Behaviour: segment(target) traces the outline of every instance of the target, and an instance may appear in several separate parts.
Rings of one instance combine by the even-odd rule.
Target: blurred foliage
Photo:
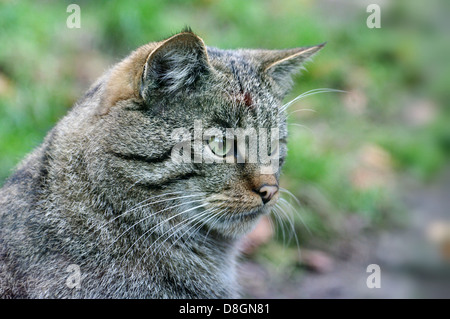
[[[450,99],[449,43],[443,31],[449,31],[448,2],[382,1],[382,29],[369,29],[366,25],[368,1],[311,1],[239,0],[217,1],[212,0],[176,1],[77,1],[81,8],[81,29],[66,28],[67,6],[74,1],[0,1],[0,139],[0,184],[10,174],[12,169],[24,155],[41,142],[46,133],[103,71],[138,46],[150,41],[161,40],[189,25],[208,45],[222,48],[259,47],[276,49],[315,44],[328,41],[326,47],[297,79],[294,89],[288,100],[306,91],[318,88],[342,89],[347,93],[324,93],[304,98],[290,107],[290,124],[289,154],[281,184],[301,200],[300,214],[293,214],[293,226],[303,240],[315,238],[329,239],[346,232],[340,225],[347,216],[356,215],[369,225],[377,227],[389,224],[401,209],[396,182],[399,176],[406,175],[424,182],[438,172],[448,158],[450,147],[450,112],[447,104]],[[291,227],[286,220],[286,229]]]

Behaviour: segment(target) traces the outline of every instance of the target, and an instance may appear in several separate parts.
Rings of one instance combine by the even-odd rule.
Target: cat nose
[[[255,191],[261,196],[262,201],[265,204],[271,200],[275,195],[278,191],[278,189],[279,189],[277,185],[267,185],[265,184]]]

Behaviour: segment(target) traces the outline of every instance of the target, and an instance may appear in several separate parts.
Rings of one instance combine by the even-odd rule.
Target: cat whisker
[[[155,264],[156,266],[159,262],[167,253],[186,233],[191,232],[191,234],[187,238],[191,238],[194,234],[198,232],[198,231],[202,225],[208,223],[217,213],[212,215],[205,220],[203,220],[203,217],[209,214],[218,210],[213,208],[213,209],[209,211],[207,210],[199,215],[195,216],[191,216],[194,218],[189,218],[196,222],[192,225],[171,244],[160,257]],[[163,244],[171,237],[176,233],[173,233],[163,241],[158,247],[155,251],[155,255],[156,254],[161,250]],[[191,224],[193,222],[188,222],[190,223],[184,223],[183,227],[187,226],[187,224]],[[191,231],[193,227],[198,227],[193,231]],[[177,232],[181,230],[180,228]]]
[[[210,232],[213,228],[215,224],[219,221],[219,218],[215,218],[223,212],[223,210],[217,210],[219,209],[210,212],[208,213],[212,215],[206,219],[203,224],[209,224],[209,228],[207,232],[204,236],[203,244],[205,244],[206,239],[207,239]],[[188,239],[192,237],[200,231],[202,224],[200,224],[194,231],[191,235],[188,236]],[[209,222],[212,220],[212,223]]]
[[[296,242],[298,248],[299,246],[298,238],[294,226],[294,222],[290,216],[289,211],[298,215],[302,223],[305,227],[309,234],[311,234],[311,231],[298,210],[288,201],[285,198],[281,197],[279,201],[275,206],[277,208],[274,212],[279,212],[285,216],[289,222],[292,233],[295,237]],[[298,207],[302,207],[301,203],[295,195],[287,189],[280,187],[280,192],[283,194],[288,194],[289,198],[293,199]],[[275,218],[276,216],[279,214],[275,214]],[[284,225],[283,227],[282,229],[284,229]]]
[[[311,232],[308,226],[305,222],[301,214],[298,209],[297,209],[289,202],[284,198],[280,198],[280,207],[282,203],[283,204],[293,213],[295,213],[299,216],[300,220],[310,234],[311,234]]]
[[[161,226],[162,224],[167,222],[178,216],[198,208],[205,207],[206,205],[207,204],[202,204],[183,211],[176,214],[168,218],[163,220],[144,232],[128,249],[122,258],[122,262],[131,250],[137,243],[140,239],[146,235],[145,240],[151,236],[153,234],[154,230]],[[168,229],[164,234],[168,232],[173,231],[172,229]],[[182,203],[181,205],[176,205],[180,206],[186,204],[188,203]],[[173,206],[166,209],[171,209],[176,206]],[[198,201],[196,202],[200,201],[202,200],[196,200]],[[155,241],[156,242],[159,238]]]
[[[150,218],[160,213],[180,206],[196,202],[200,202],[203,200],[199,199],[198,200],[188,201],[189,202],[179,204],[165,208],[156,212],[150,214],[141,219],[129,227],[123,232],[109,245],[107,250],[113,246],[120,238],[137,225]],[[146,232],[138,238],[129,249],[130,249],[136,244],[139,239],[143,237]],[[156,225],[149,229],[151,230],[159,225],[159,224]],[[168,219],[170,220],[172,218],[177,216],[178,214],[175,215]]]
[[[295,202],[300,208],[302,205],[298,198],[291,192],[285,188],[281,187],[280,186],[279,190],[281,193],[286,194],[295,201]]]
[[[288,107],[297,101],[308,96],[309,96],[322,93],[335,92],[346,93],[347,91],[340,90],[336,89],[324,88],[320,88],[316,89],[310,90],[299,95],[282,106],[281,107],[279,111],[280,113],[285,111]]]
[[[169,201],[174,200],[192,197],[199,196],[197,195],[192,195],[194,194],[189,195],[174,197],[166,199],[148,203],[148,201],[159,197],[176,194],[182,193],[184,192],[173,192],[175,193],[171,193],[159,195],[145,200],[137,204],[132,208],[117,216],[107,222],[95,230],[91,235],[94,233],[99,231],[119,218],[124,216],[132,212],[149,206],[155,204]],[[95,227],[92,227],[88,230],[91,230]]]
[[[159,227],[163,224],[176,217],[183,214],[193,210],[207,206],[207,204],[203,204],[188,209],[178,213],[168,218],[163,220],[146,231],[143,235],[147,234],[152,231]],[[143,255],[145,255],[148,250],[162,237],[166,234],[175,230],[169,229],[166,231],[157,238],[144,253]],[[187,220],[191,219],[194,216],[192,216],[188,218],[173,226],[177,228],[177,225],[181,224]],[[145,240],[151,236],[153,232],[146,236]]]
[[[145,203],[153,199],[160,197],[176,194],[183,193],[180,191],[176,192],[162,194],[152,197],[146,199],[133,206],[130,210],[133,209],[134,209],[140,205]],[[95,230],[94,232],[96,232],[100,230],[104,227],[110,223],[123,216],[129,212],[130,211],[128,210],[123,213],[115,217],[111,220],[106,223]],[[89,228],[88,231],[92,231],[94,228],[94,226],[93,226]]]
[[[207,239],[210,232],[213,228],[215,225],[216,224],[217,224],[220,219],[218,217],[210,226],[209,224],[209,228],[206,234],[205,235],[204,241],[203,241],[204,243],[206,239]],[[222,213],[223,213],[224,209],[222,209],[220,210],[213,215],[215,217]]]
[[[211,219],[213,219],[219,209],[217,208],[213,208],[211,209],[206,211],[199,215],[193,216],[193,221],[196,223],[190,227],[180,236],[175,241],[168,249],[169,249],[175,245],[177,241],[181,239],[187,233],[193,228],[197,225],[199,225],[195,230],[191,232],[187,239],[191,238],[193,236],[198,232],[202,225],[208,224]],[[211,215],[205,219],[204,217],[210,215],[208,214],[213,214]],[[186,224],[182,226],[185,228]],[[189,223],[192,224],[192,221]]]
[[[143,254],[145,257],[150,250],[152,248],[157,244],[159,240],[167,234],[170,233],[170,234],[166,239],[161,242],[157,248],[153,253],[155,255],[161,249],[163,244],[170,238],[177,234],[178,233],[188,224],[190,224],[190,220],[195,220],[193,221],[199,220],[200,223],[202,218],[212,211],[214,211],[214,208],[211,208],[204,211],[197,215],[194,215],[188,218],[183,220],[177,224],[175,226],[176,230],[170,229],[168,230],[162,234],[147,248]],[[172,247],[187,231],[184,233],[175,240],[169,247],[164,254]],[[157,265],[159,261],[162,258],[159,258],[155,265]],[[189,231],[192,227],[191,227],[187,230]]]
[[[289,123],[288,126],[295,126],[306,129],[312,133],[313,135],[314,133],[311,128],[310,128],[305,125],[300,124],[296,123]]]
[[[277,202],[272,210],[272,211],[276,221],[280,226],[282,235],[283,245],[286,246],[286,240],[285,227],[285,223],[283,219],[280,215],[280,214],[279,210],[283,210],[282,209]]]
[[[296,212],[292,205],[286,201],[282,198],[280,200],[280,206],[279,204],[280,211],[286,218],[288,221],[290,227],[291,233],[291,238],[294,237],[296,242],[296,243],[298,250],[300,246],[296,230],[294,221],[289,213],[289,212],[284,209],[283,209],[281,204],[284,202],[288,204],[287,205],[291,212]]]
[[[293,111],[288,114],[287,117],[289,118],[292,114],[302,112],[310,112],[317,113],[317,111],[312,109],[299,109],[294,111]]]
[[[269,223],[272,235],[274,232],[275,234],[275,227],[274,222],[270,216],[268,216],[270,217],[266,219],[270,222]],[[274,214],[275,216],[275,213]]]

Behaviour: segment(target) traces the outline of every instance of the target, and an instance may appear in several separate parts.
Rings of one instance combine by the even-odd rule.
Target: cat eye
[[[211,150],[214,154],[221,157],[225,157],[229,155],[230,151],[232,151],[233,147],[233,141],[231,141],[222,137],[218,137],[214,136],[207,141],[207,144]]]

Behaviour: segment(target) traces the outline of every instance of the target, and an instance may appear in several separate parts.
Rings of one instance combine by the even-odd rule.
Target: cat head
[[[269,50],[251,49],[223,50],[206,46],[201,38],[187,30],[160,42],[148,44],[138,49],[112,69],[105,77],[98,94],[96,129],[91,130],[90,134],[102,136],[91,139],[93,154],[102,153],[93,156],[92,177],[112,192],[115,201],[147,204],[146,209],[160,211],[162,216],[212,230],[226,236],[238,236],[251,229],[258,217],[269,212],[279,197],[279,174],[286,156],[287,129],[285,112],[282,108],[282,100],[291,87],[293,74],[300,70],[304,62],[324,46],[322,45],[284,50]],[[98,164],[104,173],[99,174]]]

